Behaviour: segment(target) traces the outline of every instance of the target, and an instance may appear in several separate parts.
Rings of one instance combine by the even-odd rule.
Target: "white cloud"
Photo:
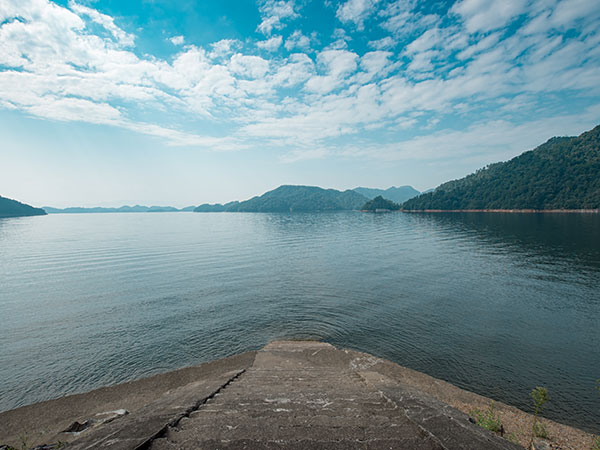
[[[257,47],[272,52],[277,51],[281,45],[283,40],[282,36],[274,36],[266,40],[257,42]]]
[[[233,54],[235,50],[241,47],[240,41],[233,39],[223,39],[211,44],[212,52],[211,50],[210,57],[213,58],[225,58]]]
[[[356,70],[358,55],[352,52],[344,50],[327,50],[320,52],[317,56],[317,63],[323,75],[316,75],[307,81],[306,87],[310,92],[327,93],[344,85],[344,81],[347,76]]]
[[[284,27],[283,20],[288,19],[294,19],[299,17],[294,0],[262,0],[259,10],[260,10],[262,20],[257,29],[265,35],[270,35],[273,29],[280,29]]]
[[[597,116],[600,111],[600,104],[580,113],[539,119],[518,123],[502,120],[490,120],[478,122],[463,130],[453,130],[447,129],[410,139],[376,147],[364,147],[360,149],[348,148],[348,155],[367,156],[389,160],[439,160],[451,158],[455,160],[468,158],[477,160],[476,165],[482,165],[492,162],[509,159],[523,152],[534,148],[554,136],[577,135],[597,124]]]
[[[52,96],[43,96],[34,104],[27,108],[28,112],[40,117],[44,117],[55,120],[66,121],[83,121],[91,123],[101,124],[118,125],[122,119],[121,113],[116,108],[104,103],[96,103],[85,99],[69,98],[59,98]]]
[[[336,15],[339,20],[344,23],[352,22],[360,29],[364,29],[364,20],[370,16],[375,11],[375,6],[378,2],[378,0],[348,0],[339,6],[336,12]]]
[[[184,41],[185,41],[184,36],[180,35],[178,36],[174,36],[168,39],[174,45],[183,45]]]
[[[233,73],[246,77],[255,78],[263,77],[269,69],[269,62],[259,56],[236,54],[231,58],[229,67]]]
[[[326,68],[326,73],[336,76],[343,76],[356,70],[356,62],[359,56],[355,53],[343,50],[327,50],[318,54],[317,58],[317,62]]]
[[[132,46],[134,43],[134,36],[126,32],[117,26],[116,26],[112,17],[101,13],[91,8],[78,4],[72,0],[69,1],[69,8],[79,15],[86,15],[94,22],[100,25],[110,32],[119,43],[120,44],[126,46]]]
[[[381,73],[390,63],[390,59],[393,55],[393,53],[384,51],[373,51],[365,54],[361,59],[360,63],[360,67],[367,72],[372,73]]]
[[[396,42],[389,36],[388,36],[381,39],[372,41],[369,41],[369,46],[377,50],[385,50],[394,48],[396,46]]]
[[[498,43],[500,37],[499,33],[493,33],[486,36],[479,40],[474,44],[469,46],[460,52],[457,57],[462,60],[470,58],[474,55],[478,54],[483,51],[488,49]]]
[[[590,104],[600,97],[598,68],[600,64],[600,37],[592,11],[584,4],[569,0],[577,15],[554,0],[533,4],[524,12],[499,13],[501,23],[511,23],[518,14],[524,21],[519,31],[478,32],[490,28],[482,0],[464,0],[453,10],[462,20],[452,26],[435,15],[423,16],[411,1],[387,2],[377,15],[391,35],[368,44],[376,51],[350,51],[358,41],[359,49],[367,39],[351,39],[340,27],[333,33],[334,46],[319,46],[318,36],[297,29],[286,39],[271,32],[297,16],[297,7],[292,1],[266,1],[261,3],[262,19],[277,18],[262,30],[271,37],[259,41],[226,39],[204,46],[187,45],[170,49],[176,53],[165,59],[143,54],[136,49],[134,36],[116,26],[111,17],[74,3],[68,9],[46,0],[3,0],[0,16],[5,18],[0,26],[0,106],[55,120],[80,121],[115,126],[161,138],[173,145],[191,145],[222,149],[240,148],[259,142],[261,146],[284,146],[298,156],[310,147],[313,156],[325,151],[343,155],[339,140],[361,136],[368,145],[371,134],[383,129],[388,136],[405,129],[422,130],[431,125],[436,130],[448,115],[468,120],[489,115],[498,123],[510,123],[518,115],[524,116],[568,94]],[[196,130],[189,133],[169,125],[167,109],[206,130],[219,129],[223,136],[204,136]],[[283,46],[292,53],[286,57],[276,51]],[[173,44],[182,45],[186,38],[177,36]],[[358,148],[348,149],[346,154],[361,154]],[[148,123],[146,117],[156,117],[156,123]],[[569,26],[569,34],[559,31]]]
[[[285,63],[279,66],[273,78],[273,85],[287,87],[295,86],[309,79],[314,73],[315,69],[313,60],[305,54],[299,53],[291,55]]]
[[[557,27],[566,27],[570,25],[578,19],[592,20],[600,18],[600,7],[596,2],[587,0],[561,0],[557,5],[551,16],[551,22]]]
[[[522,28],[522,32],[528,34],[545,33],[552,30],[566,30],[573,26],[578,22],[591,25],[593,29],[597,30],[597,23],[600,18],[600,9],[595,2],[584,0],[553,0],[546,2],[535,2],[530,13],[532,20]]]
[[[288,51],[292,51],[293,49],[306,50],[310,49],[310,38],[306,36],[300,31],[296,30],[289,36],[284,45]]]
[[[461,0],[453,5],[451,11],[460,16],[463,20],[467,29],[470,33],[491,31],[505,26],[518,16],[526,12],[527,2],[524,0],[499,1],[493,0]]]
[[[401,37],[410,36],[417,31],[426,29],[434,25],[441,20],[436,14],[423,14],[415,9],[416,2],[409,0],[398,0],[389,3],[379,11],[379,15],[383,20],[380,25],[384,29],[392,33],[397,37]]]
[[[438,46],[438,44],[442,41],[444,33],[440,29],[436,27],[428,30],[419,37],[410,43],[406,48],[407,53],[412,54],[427,51]]]

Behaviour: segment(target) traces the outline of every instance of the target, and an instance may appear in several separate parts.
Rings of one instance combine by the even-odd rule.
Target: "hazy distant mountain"
[[[182,210],[169,206],[149,206],[136,205],[134,206],[122,206],[117,208],[105,207],[70,207],[62,209],[46,206],[42,207],[48,214],[67,214],[90,213],[129,213],[152,212],[170,212],[189,211],[193,211],[194,207],[192,206],[181,209]]]
[[[600,209],[600,125],[576,137],[554,137],[535,149],[524,153],[508,161],[492,164],[464,178],[442,184],[432,192],[409,200],[402,205],[404,210],[511,209]]]
[[[370,200],[363,205],[361,209],[363,211],[369,211],[373,212],[382,211],[396,211],[400,209],[400,205],[394,202],[384,198],[382,196],[378,196],[371,200]]]
[[[225,212],[236,207],[240,203],[237,201],[233,201],[225,204],[204,204],[200,205],[194,209],[194,212]]]
[[[397,203],[402,203],[420,194],[420,192],[410,186],[402,186],[398,187],[391,187],[385,190],[372,188],[358,187],[353,190],[369,199],[373,199],[378,196],[379,196]]]
[[[33,207],[15,200],[10,199],[0,196],[0,218],[11,217],[31,216],[42,215],[46,215],[46,212],[42,209]]]
[[[264,194],[242,202],[232,202],[225,205],[201,205],[194,210],[198,212],[309,212],[351,210],[358,210],[368,199],[362,195],[352,190],[341,191],[311,186],[298,186],[284,185]]]

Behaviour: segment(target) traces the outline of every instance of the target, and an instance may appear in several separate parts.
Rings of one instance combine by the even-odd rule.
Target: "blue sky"
[[[385,187],[408,184],[422,190],[467,174],[487,164],[512,157],[556,135],[576,135],[600,123],[600,3],[594,0],[468,0],[427,2],[407,0],[242,0],[200,1],[188,0],[96,1],[0,0],[0,130],[2,134],[0,194],[38,205],[118,205],[127,203],[187,205],[249,198],[282,184],[307,184],[344,189],[358,186]]]

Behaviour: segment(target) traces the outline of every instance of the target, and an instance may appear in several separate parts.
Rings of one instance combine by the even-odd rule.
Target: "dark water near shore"
[[[528,392],[537,385],[547,386],[551,397],[545,416],[600,433],[600,397],[593,388],[600,375],[600,215],[550,214],[376,214],[348,213],[314,214],[237,214],[151,213],[65,215],[0,220],[0,410],[145,376],[260,347],[276,338],[315,338],[378,355],[484,395],[530,410]]]

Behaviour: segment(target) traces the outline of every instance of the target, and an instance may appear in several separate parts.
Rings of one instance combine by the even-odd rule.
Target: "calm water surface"
[[[551,397],[546,416],[600,433],[600,397],[593,388],[600,375],[600,216],[594,215],[444,214],[432,215],[337,213],[310,214],[150,213],[62,215],[0,220],[0,410],[142,377],[260,347],[276,338],[313,338],[378,355],[476,392],[530,410],[528,393],[535,385],[547,386]]]

